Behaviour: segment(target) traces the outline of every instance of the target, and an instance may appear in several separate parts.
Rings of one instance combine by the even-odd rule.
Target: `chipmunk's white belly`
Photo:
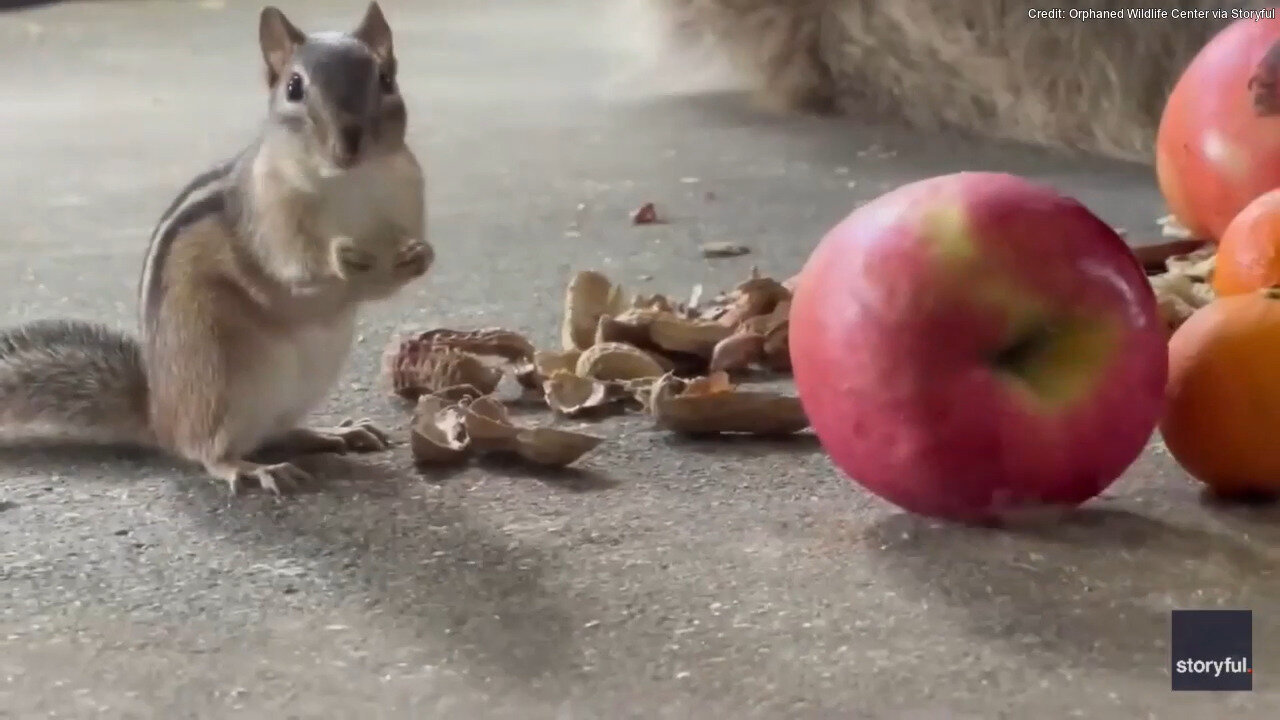
[[[287,336],[262,337],[259,355],[240,359],[248,366],[233,391],[235,397],[229,407],[240,409],[242,414],[227,426],[236,428],[233,445],[243,452],[250,452],[272,437],[300,426],[306,415],[327,398],[341,374],[351,349],[354,335],[355,315],[353,309],[324,324],[310,325]]]

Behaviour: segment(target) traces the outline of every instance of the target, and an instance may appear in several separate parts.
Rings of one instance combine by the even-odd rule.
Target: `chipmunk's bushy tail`
[[[651,57],[651,73],[661,76],[671,91],[692,91],[751,90],[757,106],[773,111],[807,110],[824,112],[832,109],[834,86],[830,71],[819,52],[823,20],[833,0],[631,0],[627,3],[617,3],[616,18],[619,26],[625,18],[634,31],[633,50]]]
[[[105,326],[74,320],[43,320],[0,331],[0,431],[7,435],[88,442],[152,445],[154,441],[148,422],[148,387],[139,343],[133,338]]]

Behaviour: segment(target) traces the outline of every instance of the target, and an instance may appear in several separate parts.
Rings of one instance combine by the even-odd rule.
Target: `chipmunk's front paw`
[[[336,454],[376,452],[390,447],[388,435],[369,420],[355,420],[347,419],[336,427],[320,429],[302,428],[291,430],[263,444],[259,451],[291,457],[303,455],[332,453]]]
[[[434,253],[430,245],[418,240],[409,240],[402,246],[393,259],[393,272],[397,279],[404,281],[411,280],[425,274],[433,262],[434,258]]]
[[[371,272],[377,267],[377,257],[372,253],[359,247],[353,239],[345,237],[334,239],[330,249],[332,267],[339,277],[349,280],[354,277]]]
[[[337,427],[332,429],[330,433],[342,441],[347,451],[359,453],[378,452],[390,448],[390,442],[388,434],[369,420],[365,419],[358,420],[346,419]]]

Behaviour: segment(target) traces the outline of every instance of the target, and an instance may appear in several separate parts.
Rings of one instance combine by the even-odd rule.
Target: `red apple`
[[[1170,92],[1158,126],[1155,151],[1156,180],[1171,212],[1195,237],[1217,240],[1235,215],[1257,196],[1280,186],[1280,20],[1241,19],[1229,25],[1212,38],[1189,63]]]
[[[799,274],[790,315],[790,350],[799,396],[821,443],[836,465],[863,487],[910,512],[959,521],[992,522],[1033,509],[1074,507],[1100,493],[1118,478],[1143,450],[1161,415],[1168,364],[1165,333],[1152,290],[1134,254],[1112,228],[1078,202],[1025,179],[1000,173],[970,172],[936,177],[902,186],[855,210],[824,237]]]

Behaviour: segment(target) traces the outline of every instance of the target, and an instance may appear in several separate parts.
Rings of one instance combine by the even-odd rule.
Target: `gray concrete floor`
[[[323,488],[280,505],[256,494],[228,503],[223,487],[163,458],[48,449],[4,451],[0,503],[0,716],[19,718],[530,718],[1257,718],[1276,717],[1280,633],[1277,512],[1211,507],[1166,456],[1153,451],[1073,522],[1034,532],[983,531],[916,521],[869,497],[836,474],[813,443],[679,443],[633,418],[600,427],[611,439],[566,479],[473,469],[439,480],[412,472],[406,447],[358,463],[330,464]],[[407,415],[374,382],[379,350],[394,325],[507,326],[552,341],[564,282],[575,268],[599,267],[639,290],[684,293],[695,283],[728,288],[754,264],[781,277],[796,271],[820,234],[856,204],[899,182],[963,168],[1005,169],[1059,184],[1133,234],[1153,234],[1161,207],[1147,169],[1055,159],[1038,152],[910,133],[869,123],[770,118],[751,113],[733,96],[627,98],[607,85],[622,53],[594,13],[595,0],[409,3],[384,3],[397,32],[416,145],[430,172],[431,229],[441,260],[429,280],[367,316],[350,371],[320,421],[367,413],[403,434]],[[137,272],[150,225],[186,178],[245,139],[263,111],[253,2],[89,2],[0,15],[0,275],[4,322],[61,314],[130,325]],[[1258,689],[1250,694],[1171,694],[1168,673],[1168,610],[1189,607],[1253,608]],[[284,5],[304,28],[347,26],[363,3],[326,0]],[[755,248],[747,258],[703,261],[697,244],[728,239]],[[669,225],[634,228],[626,213],[652,200],[674,219]]]

